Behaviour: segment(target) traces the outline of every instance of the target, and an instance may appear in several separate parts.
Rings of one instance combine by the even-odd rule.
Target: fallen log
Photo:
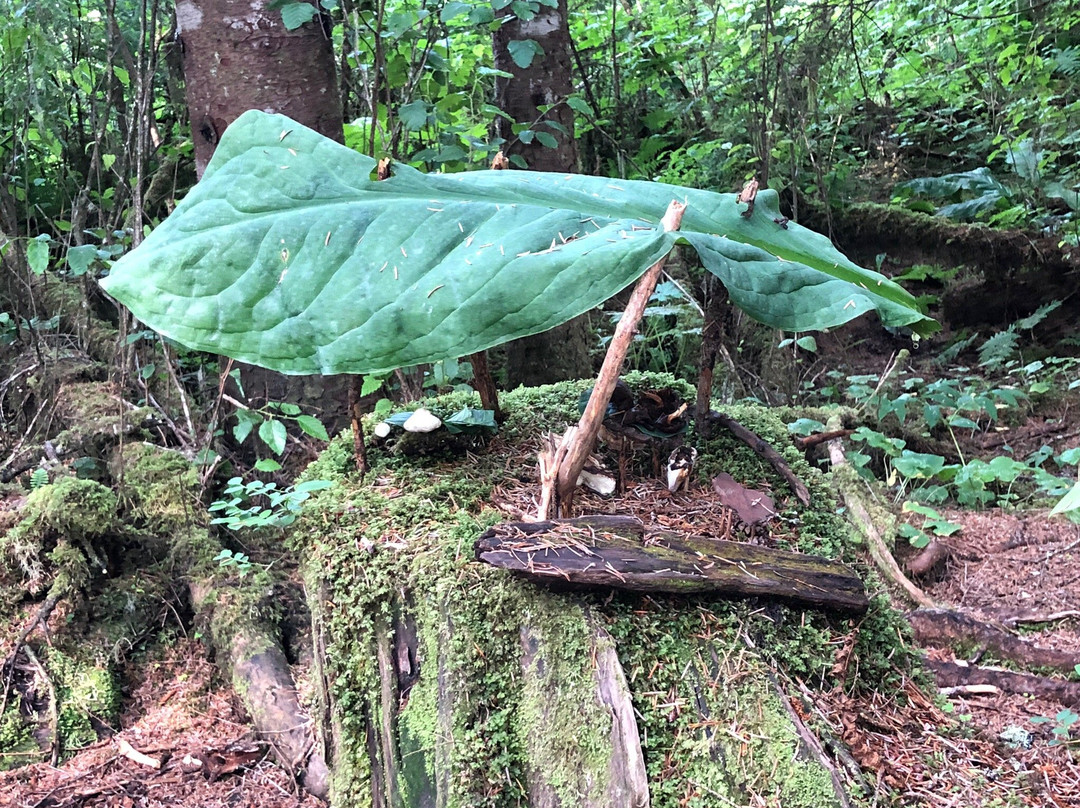
[[[1055,701],[1067,706],[1073,706],[1080,702],[1080,683],[995,668],[973,666],[965,663],[935,660],[924,656],[924,664],[932,672],[939,687],[963,687],[973,685],[991,685],[1007,693],[1022,695],[1030,695]]]
[[[1028,667],[1040,667],[1071,674],[1080,657],[1074,652],[1042,647],[1010,632],[997,622],[952,609],[933,608],[916,610],[908,613],[907,618],[912,627],[915,641],[921,645],[949,646],[968,645],[974,643],[998,657],[1018,662]]]
[[[646,542],[644,524],[634,517],[600,515],[553,521],[504,523],[488,529],[476,540],[476,559],[511,571],[535,582],[580,588],[605,587],[639,592],[710,593],[738,597],[758,596],[779,598],[805,606],[859,613],[866,611],[869,602],[861,579],[844,564],[826,558],[666,531],[651,532]]]

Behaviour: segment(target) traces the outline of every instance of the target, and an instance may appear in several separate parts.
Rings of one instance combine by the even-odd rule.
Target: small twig
[[[852,804],[847,795],[845,787],[837,767],[826,753],[819,738],[809,729],[799,713],[792,705],[792,697],[784,690],[775,674],[766,673],[774,693],[782,704],[806,751],[814,756],[821,767],[829,774],[838,803],[843,808],[851,808]]]
[[[0,715],[4,714],[7,704],[7,698],[10,691],[11,683],[14,670],[14,660],[19,650],[24,644],[27,638],[38,624],[44,625],[52,611],[61,599],[61,595],[55,593],[49,595],[31,621],[19,634],[15,641],[13,649],[7,660],[9,672],[0,704]]]
[[[709,415],[709,419],[719,423],[747,445],[757,454],[770,463],[777,472],[786,480],[800,502],[804,507],[810,505],[810,494],[806,485],[798,477],[775,448],[755,433],[731,417],[713,410]]]
[[[348,398],[349,411],[354,445],[354,457],[358,473],[362,476],[369,470],[363,431],[361,408],[361,397],[363,377],[359,375],[353,375],[350,379]]]
[[[556,446],[553,434],[546,437],[547,447],[538,454],[538,462],[541,486],[541,500],[538,506],[535,521],[547,521],[555,498],[558,473],[561,465],[564,461],[571,441],[578,428],[571,426],[565,432]]]
[[[896,370],[900,362],[906,360],[909,355],[908,349],[901,349],[890,357],[879,379],[878,383],[872,393],[856,411],[861,414],[865,409],[870,401],[874,399]]]
[[[826,443],[832,440],[849,436],[855,430],[847,429],[840,429],[799,437],[794,440],[799,449],[804,451],[821,443]]]
[[[117,747],[119,755],[127,758],[138,764],[156,769],[161,769],[163,765],[163,761],[145,754],[137,750],[133,747],[124,738],[117,738]]]
[[[43,680],[48,691],[48,710],[51,751],[50,764],[55,768],[59,759],[61,740],[59,736],[59,714],[55,687],[44,666],[28,644],[23,646],[23,650],[27,658],[36,669]]]
[[[195,441],[196,433],[186,394],[183,386],[180,381],[175,369],[173,361],[170,356],[167,343],[163,339],[162,348],[167,372],[178,393],[191,441]]]
[[[1080,545],[1080,539],[1077,540],[1064,547],[1047,554],[1044,560],[1048,560],[1054,557],[1070,550]]]

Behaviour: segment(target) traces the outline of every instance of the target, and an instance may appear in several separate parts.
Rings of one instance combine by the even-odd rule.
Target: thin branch
[[[577,431],[568,447],[565,459],[559,464],[557,490],[560,510],[564,516],[569,515],[577,480],[595,443],[609,402],[634,335],[662,271],[667,254],[647,270],[635,288],[610,342],[601,370],[585,411],[579,422]],[[673,199],[660,223],[665,233],[679,230],[686,205]]]

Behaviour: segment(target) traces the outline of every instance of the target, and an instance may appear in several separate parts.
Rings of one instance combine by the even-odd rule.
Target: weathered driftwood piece
[[[1074,652],[1042,647],[1012,633],[996,621],[988,620],[957,610],[937,608],[933,609],[920,609],[910,612],[906,616],[912,627],[915,641],[922,646],[970,646],[974,643],[991,652],[997,657],[1021,663],[1029,667],[1040,667],[1068,673],[1072,672],[1080,657]]]
[[[713,410],[709,415],[710,422],[720,424],[745,443],[756,453],[771,464],[778,473],[787,481],[799,500],[804,506],[808,506],[810,502],[810,495],[807,486],[802,482],[775,448],[755,433],[731,417]]]
[[[776,597],[809,606],[863,613],[869,604],[862,581],[843,563],[819,557],[665,531],[652,534],[646,544],[643,524],[632,516],[587,516],[569,520],[507,523],[488,529],[475,543],[477,559],[515,572],[533,581],[581,587],[605,587],[644,592],[695,593],[709,592],[723,595]]]

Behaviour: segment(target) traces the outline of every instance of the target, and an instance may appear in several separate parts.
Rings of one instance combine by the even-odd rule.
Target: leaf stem
[[[569,515],[577,480],[593,448],[602,423],[607,406],[620,374],[622,366],[649,299],[654,291],[666,260],[666,254],[649,268],[638,282],[611,339],[602,367],[586,408],[559,467],[557,489],[560,513],[564,516]],[[660,223],[665,233],[679,230],[686,205],[673,199]]]

